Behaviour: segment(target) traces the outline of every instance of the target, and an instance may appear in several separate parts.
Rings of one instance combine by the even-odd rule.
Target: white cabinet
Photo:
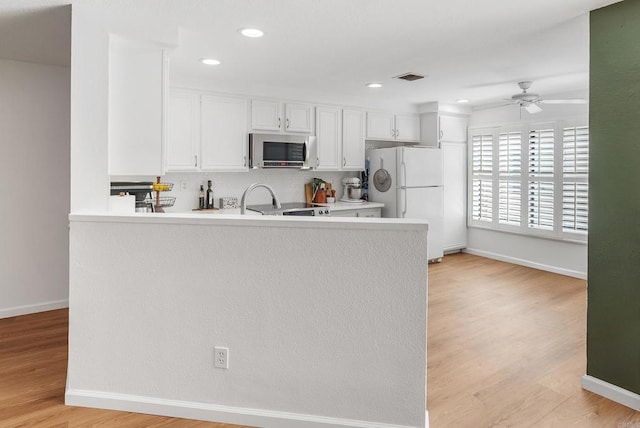
[[[466,207],[467,199],[466,195],[467,157],[467,144],[463,142],[443,142],[441,145],[443,164],[443,182],[444,186],[443,204],[444,210],[443,247],[445,252],[460,250],[467,246],[467,229],[466,222],[467,216]]]
[[[165,160],[165,172],[182,171],[198,171],[200,166],[199,149],[200,151],[200,98],[198,94],[172,91],[169,95],[167,113],[167,136]]]
[[[357,209],[341,210],[331,211],[331,217],[358,217],[381,218],[381,208],[360,208],[362,209]]]
[[[109,175],[147,175],[156,176],[162,174],[163,122],[163,111],[165,104],[165,89],[167,78],[167,58],[163,49],[158,45],[129,39],[110,34],[109,43],[108,161]]]
[[[318,149],[317,170],[340,170],[341,164],[341,153],[343,141],[342,128],[342,110],[337,107],[318,106],[316,110],[316,133]]]
[[[318,141],[318,170],[354,170],[358,171],[364,169],[365,146],[364,134],[365,130],[365,116],[363,111],[348,109],[343,109],[339,107],[319,106],[316,110],[316,134]]]
[[[246,119],[247,115],[247,100],[240,98],[203,95],[201,101],[200,127],[201,131],[201,171],[247,171],[247,157],[248,143]]]
[[[314,106],[309,104],[291,103],[282,103],[278,101],[260,100],[252,100],[251,105],[251,131],[265,131],[288,132],[303,133],[312,134],[314,130]]]
[[[384,112],[367,112],[366,138],[372,140],[399,141],[405,141],[414,142],[420,140],[420,117],[417,115],[396,115]]]
[[[359,171],[364,170],[365,156],[365,115],[364,111],[348,109],[344,109],[342,122],[343,126],[342,153],[342,170],[354,170]]]
[[[192,92],[172,91],[169,97],[167,124],[168,135],[165,154],[165,172],[218,171],[246,171],[248,143],[247,130],[247,100],[242,98],[207,95]]]
[[[421,144],[439,147],[443,141],[453,142],[467,142],[467,117],[444,113],[433,112],[429,113],[425,113],[421,115]]]

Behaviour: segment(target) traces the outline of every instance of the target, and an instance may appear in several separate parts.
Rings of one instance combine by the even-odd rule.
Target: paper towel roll
[[[116,195],[114,196],[110,196],[109,200],[108,209],[109,213],[118,213],[122,214],[135,213],[135,196],[131,195],[127,195],[123,196]]]

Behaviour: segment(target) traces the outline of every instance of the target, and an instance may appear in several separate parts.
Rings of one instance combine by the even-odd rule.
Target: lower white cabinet
[[[165,172],[218,171],[248,171],[247,162],[248,139],[247,128],[247,100],[243,98],[207,95],[192,92],[175,90],[170,93],[168,104],[167,141],[165,155]]]
[[[443,199],[444,215],[443,248],[445,252],[450,252],[466,248],[467,244],[467,228],[466,224],[467,214],[466,207],[467,203],[466,190],[467,164],[467,144],[463,142],[443,142],[441,146],[443,162],[443,176],[444,192]]]
[[[381,208],[363,208],[361,209],[355,209],[334,211],[330,212],[332,217],[360,217],[381,218]]]

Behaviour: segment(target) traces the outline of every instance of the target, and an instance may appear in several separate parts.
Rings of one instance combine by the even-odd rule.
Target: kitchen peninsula
[[[427,223],[420,220],[336,217],[307,219],[302,217],[139,213],[123,216],[97,213],[70,215],[70,311],[67,404],[149,413],[265,427],[425,427],[427,275]],[[215,347],[227,348],[226,369],[216,367]]]

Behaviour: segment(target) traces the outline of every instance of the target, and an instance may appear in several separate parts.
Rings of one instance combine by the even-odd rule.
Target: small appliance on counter
[[[358,203],[362,203],[366,202],[361,199],[363,194],[362,191],[362,183],[360,178],[356,177],[346,177],[342,179],[342,183],[344,186],[344,191],[342,199],[339,200],[343,202]]]

